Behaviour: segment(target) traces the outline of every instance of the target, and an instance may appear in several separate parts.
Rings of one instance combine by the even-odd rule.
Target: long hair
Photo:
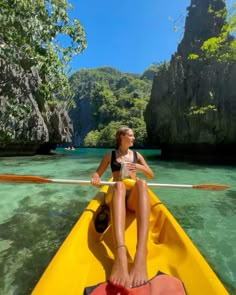
[[[118,129],[116,133],[115,149],[119,149],[119,148],[121,144],[121,135],[126,135],[126,133],[131,129],[127,127],[122,127]]]

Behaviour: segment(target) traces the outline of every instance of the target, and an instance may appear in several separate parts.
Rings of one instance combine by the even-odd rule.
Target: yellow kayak
[[[91,201],[66,239],[50,263],[34,289],[31,295],[82,295],[85,287],[97,285],[108,280],[114,257],[113,251],[114,247],[112,232],[110,224],[103,233],[97,233],[95,226],[95,218],[100,206],[103,202],[108,186],[104,186]],[[172,215],[151,190],[149,190],[149,194],[151,205],[150,223],[148,243],[148,258],[147,256],[148,275],[150,279],[159,271],[181,280],[188,295],[229,295],[221,282]],[[134,256],[136,245],[136,221],[134,213],[128,211],[126,225],[125,240],[129,256],[129,262],[131,263]],[[124,180],[128,189],[134,185],[133,180]]]

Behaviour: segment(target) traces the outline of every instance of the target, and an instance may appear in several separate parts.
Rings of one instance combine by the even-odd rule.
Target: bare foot
[[[117,286],[121,286],[125,288],[130,288],[131,286],[131,284],[128,272],[127,257],[126,247],[124,246],[125,247],[120,247],[116,249],[116,253],[114,262],[109,280],[112,284]]]
[[[130,274],[131,286],[133,287],[137,287],[147,282],[148,279],[147,274],[146,255],[145,256],[143,252],[139,257],[136,252],[134,263],[131,269]]]

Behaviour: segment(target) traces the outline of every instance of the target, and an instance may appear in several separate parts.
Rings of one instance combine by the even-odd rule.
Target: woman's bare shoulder
[[[110,162],[112,151],[108,151],[103,157],[104,160],[109,160]]]
[[[141,153],[137,151],[136,152],[138,161],[145,161],[145,160]]]

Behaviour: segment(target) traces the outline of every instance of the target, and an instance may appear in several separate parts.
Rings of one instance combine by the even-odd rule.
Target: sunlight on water
[[[95,195],[97,189],[87,185],[37,184],[0,184],[0,294],[7,295],[24,295],[29,294],[49,262],[77,220],[90,199]],[[160,161],[156,151],[143,150],[143,154],[155,173],[155,178],[149,182],[185,184],[214,183],[226,184],[232,186],[226,191],[219,192],[188,189],[153,188],[153,190],[168,208],[176,218],[211,266],[215,271],[231,294],[236,294],[236,231],[235,227],[236,221],[236,168],[228,166],[214,166],[194,164],[185,162]],[[106,151],[102,149],[78,149],[74,151],[67,151],[60,149],[51,156],[17,157],[11,158],[0,158],[1,174],[13,174],[36,175],[51,178],[76,179],[90,180],[92,173],[96,168],[101,157]],[[102,180],[107,180],[111,174],[109,170],[104,175]]]

